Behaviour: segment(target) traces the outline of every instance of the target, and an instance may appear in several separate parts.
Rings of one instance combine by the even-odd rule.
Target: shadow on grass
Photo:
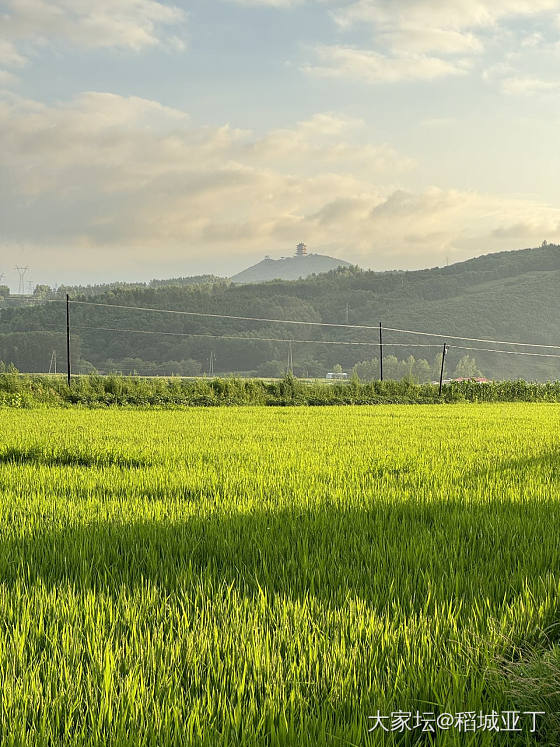
[[[43,527],[17,538],[7,538],[0,546],[0,582],[11,584],[21,581],[52,586],[69,583],[77,589],[95,588],[114,595],[124,586],[130,589],[149,581],[171,591],[207,583],[214,589],[222,584],[233,585],[245,594],[259,593],[259,588],[291,598],[313,597],[339,607],[353,597],[367,601],[376,611],[388,611],[395,605],[408,614],[431,605],[452,601],[467,608],[486,599],[499,606],[511,602],[529,585],[560,571],[560,544],[556,536],[560,520],[560,502],[532,504],[495,503],[484,505],[466,505],[451,501],[440,503],[377,505],[367,510],[345,510],[332,506],[306,512],[286,511],[197,516],[180,522],[141,521],[126,523],[97,522],[54,529]]]
[[[496,477],[506,476],[510,479],[512,473],[517,473],[520,479],[527,480],[527,476],[537,476],[545,481],[554,482],[560,479],[560,449],[550,449],[535,455],[525,456],[498,461],[491,468],[475,473],[478,477],[484,477],[487,479],[496,479]]]
[[[123,454],[110,452],[100,453],[90,453],[86,451],[77,451],[65,449],[50,451],[46,450],[42,447],[31,447],[25,448],[9,447],[0,452],[0,464],[9,464],[20,465],[25,464],[55,466],[75,466],[95,468],[110,466],[117,466],[127,468],[139,468],[148,466],[152,463],[140,457],[128,456]]]

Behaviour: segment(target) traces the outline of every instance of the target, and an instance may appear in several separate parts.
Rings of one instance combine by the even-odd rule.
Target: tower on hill
[[[348,262],[331,257],[314,253],[308,253],[306,245],[301,241],[296,248],[295,255],[278,259],[272,259],[268,256],[257,264],[235,275],[230,279],[235,283],[254,283],[280,279],[285,280],[295,280],[317,274],[328,272],[338,267],[351,267]]]

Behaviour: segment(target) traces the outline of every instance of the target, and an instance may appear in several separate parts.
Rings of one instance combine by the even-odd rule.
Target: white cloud
[[[404,80],[432,80],[443,76],[464,74],[468,70],[469,64],[466,60],[453,61],[421,54],[411,54],[396,56],[390,56],[375,51],[338,46],[319,46],[315,51],[318,59],[317,64],[308,64],[303,68],[306,72],[323,77],[340,78],[350,78],[371,83],[389,83]]]
[[[26,62],[24,56],[19,53],[15,45],[7,40],[0,39],[0,64],[12,67],[22,67]]]
[[[275,130],[262,137],[226,126],[215,128],[192,128],[183,112],[163,107],[156,102],[92,92],[63,105],[49,106],[13,96],[5,98],[0,107],[0,147],[4,156],[6,198],[2,204],[4,234],[35,241],[114,247],[119,242],[151,248],[165,244],[171,252],[193,241],[202,250],[207,244],[219,241],[226,246],[242,233],[248,238],[240,251],[254,249],[255,243],[288,233],[287,227],[299,223],[304,209],[316,211],[330,195],[341,190],[360,190],[360,175],[391,177],[412,165],[386,144],[357,143],[347,138],[357,131],[363,136],[365,128],[361,122],[323,113],[290,129]]]
[[[525,48],[534,48],[542,46],[545,42],[544,38],[542,34],[535,31],[534,33],[524,36],[521,41],[521,46]]]
[[[8,41],[0,38],[0,86],[9,87],[14,86],[19,80],[12,70],[15,68],[20,68],[24,66],[26,62],[25,58],[18,51],[15,45]]]
[[[357,0],[333,12],[336,20],[342,27],[365,22],[383,29],[403,28],[407,27],[421,29],[427,25],[431,28],[458,30],[490,27],[506,18],[538,15],[544,12],[558,10],[558,0],[445,0],[398,0]]]
[[[344,44],[318,46],[315,50],[319,61],[303,66],[307,72],[332,77],[350,77],[371,82],[391,82],[403,80],[429,80],[450,75],[456,75],[472,67],[474,60],[485,52],[487,47],[499,41],[503,45],[501,24],[520,18],[528,19],[552,16],[560,9],[560,0],[449,0],[445,2],[434,0],[355,0],[332,11],[331,15],[341,30],[350,32],[356,28],[371,28],[372,45],[359,48]],[[539,34],[530,35],[526,34],[519,42],[519,47],[538,44]]]
[[[376,144],[353,141],[354,137],[366,132],[365,122],[331,113],[321,113],[290,128],[272,130],[265,136],[248,144],[243,155],[244,159],[250,158],[262,164],[272,165],[281,161],[284,167],[300,173],[313,172],[317,164],[335,171],[342,169],[357,174],[370,170],[377,175],[400,174],[409,170],[415,166],[415,162],[411,159],[402,156],[386,143]]]
[[[332,230],[345,221],[349,245],[359,245],[365,254],[367,250],[364,240],[366,233],[370,242],[370,261],[375,257],[381,258],[378,267],[391,267],[391,257],[401,266],[419,266],[423,261],[413,261],[417,257],[426,258],[428,263],[437,264],[450,252],[457,259],[499,249],[508,249],[541,242],[543,236],[560,238],[560,209],[524,199],[485,194],[473,191],[444,190],[433,187],[421,192],[395,190],[373,204],[368,197],[348,199],[341,198],[328,203],[312,217],[323,229]]]
[[[541,79],[536,77],[520,75],[516,76],[505,77],[501,82],[501,86],[503,91],[508,94],[519,95],[524,95],[557,92],[560,88],[560,82]]]
[[[542,222],[529,218],[527,222],[520,221],[501,226],[492,232],[492,236],[499,239],[516,240],[525,239],[530,242],[534,240],[536,236],[546,237],[551,236],[558,237],[560,234],[560,224],[553,219],[546,220]]]
[[[153,0],[54,0],[5,0],[5,8],[2,18],[0,49],[0,61],[8,66],[22,64],[25,58],[20,46],[37,47],[59,41],[87,48],[123,48],[137,51],[165,41],[175,48],[182,46],[181,32],[187,15],[178,7]]]
[[[454,29],[433,27],[429,25],[417,27],[404,23],[404,24],[381,33],[377,37],[380,43],[395,51],[422,54],[420,53],[436,52],[443,55],[470,54],[482,51],[483,45],[480,39],[471,32],[459,31]]]
[[[230,254],[257,258],[267,253],[285,254],[301,236],[315,250],[339,255],[367,266],[385,267],[435,264],[451,250],[454,257],[500,248],[514,248],[516,239],[526,241],[528,231],[539,244],[544,233],[551,241],[560,222],[560,210],[532,200],[433,188],[420,191],[404,190],[400,182],[414,164],[385,143],[370,142],[365,123],[329,112],[261,136],[226,125],[219,127],[194,127],[185,113],[145,99],[90,92],[65,103],[47,105],[6,94],[0,101],[0,149],[2,156],[0,215],[3,247],[28,246],[26,258],[38,275],[60,262],[78,272],[92,271],[107,261],[122,274],[134,264],[155,273],[164,263],[197,261],[215,272]]]
[[[560,88],[560,82],[544,78],[524,72],[509,62],[495,65],[485,70],[482,77],[485,81],[494,85],[498,85],[502,92],[508,95],[531,95],[553,93],[557,92]]]
[[[5,70],[0,68],[0,87],[4,86],[9,87],[13,86],[18,80],[17,76],[10,72],[11,71]]]

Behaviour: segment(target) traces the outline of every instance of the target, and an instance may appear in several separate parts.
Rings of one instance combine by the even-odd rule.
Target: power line
[[[377,347],[380,343],[371,341],[336,341],[314,340],[291,338],[245,337],[230,335],[219,335],[192,333],[169,332],[137,329],[87,326],[74,326],[73,329],[82,330],[103,331],[133,333],[164,336],[170,336],[232,340],[248,342],[254,341],[327,345],[364,346]],[[467,346],[447,345],[448,349],[488,352],[537,357],[560,358],[559,354],[542,353],[519,351],[512,351],[488,348],[482,348]],[[420,348],[440,348],[440,344],[428,344],[410,343],[388,342],[384,340],[382,345],[391,347]]]
[[[378,347],[380,342],[358,341],[333,341],[290,338],[248,337],[242,337],[238,335],[219,335],[157,331],[126,328],[100,327],[89,326],[72,326],[72,330],[80,330],[101,331],[134,333],[151,335],[183,337],[241,341],[249,342],[254,341],[327,345],[361,346]],[[499,353],[535,357],[560,358],[559,354],[504,350],[492,348],[482,348],[470,346],[447,345],[448,349],[482,352]],[[392,347],[417,348],[440,348],[440,344],[430,344],[389,342],[384,339],[382,345]],[[57,333],[52,329],[44,329],[40,330],[31,330],[32,332],[47,333]],[[389,329],[382,326],[384,330]],[[549,346],[555,348],[558,346]]]
[[[378,325],[369,325],[334,323],[297,320],[288,320],[242,316],[178,310],[161,309],[150,307],[142,307],[82,301],[69,301],[73,304],[87,305],[99,307],[123,309],[161,313],[202,317],[284,324],[342,328],[372,330],[378,331]],[[507,341],[491,339],[451,335],[396,328],[381,327],[386,331],[464,341],[492,344],[498,344],[560,350],[560,345],[551,345],[513,341]],[[62,302],[58,299],[53,302]]]
[[[321,344],[330,345],[347,345],[370,346],[377,346],[378,342],[358,341],[337,341],[315,340],[303,340],[295,338],[244,337],[237,335],[220,335],[193,333],[169,332],[137,329],[87,326],[73,326],[72,330],[84,330],[101,331],[120,332],[170,336],[234,340],[247,342],[258,341],[289,343]],[[441,345],[434,344],[394,343],[393,345],[399,347],[439,348]],[[393,343],[384,343],[390,345]]]
[[[493,344],[499,344],[519,346],[544,348],[547,349],[560,349],[560,345],[550,345],[512,341],[505,341],[489,339],[465,337],[441,334],[424,332],[394,328],[383,327],[384,330],[388,331],[419,335],[433,337],[465,341]]]
[[[464,346],[448,345],[447,347],[451,349],[465,350],[483,352],[487,352],[500,353],[512,355],[531,356],[553,358],[560,358],[560,354],[541,353],[521,351],[512,351],[497,349],[486,348],[468,347]],[[556,347],[555,345],[550,347]]]
[[[356,325],[337,323],[318,322],[298,320],[285,320],[266,318],[220,314],[179,310],[160,309],[151,307],[143,307],[129,306],[82,301],[70,301],[74,304],[87,305],[101,307],[133,310],[202,317],[209,318],[214,318],[272,323],[299,325],[364,329],[377,329],[377,327],[372,327],[365,325]],[[49,302],[60,302],[58,299]]]

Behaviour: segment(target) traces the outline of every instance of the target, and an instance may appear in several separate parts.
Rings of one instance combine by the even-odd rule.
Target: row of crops
[[[439,744],[528,745],[560,743],[557,640],[560,605],[560,410],[557,405],[516,403],[441,407],[288,408],[266,407],[191,409],[183,411],[58,409],[0,410],[0,743],[8,745],[387,745]],[[407,712],[498,714],[511,710],[544,712],[535,731],[449,730],[436,735],[410,730],[371,730],[371,715]]]

